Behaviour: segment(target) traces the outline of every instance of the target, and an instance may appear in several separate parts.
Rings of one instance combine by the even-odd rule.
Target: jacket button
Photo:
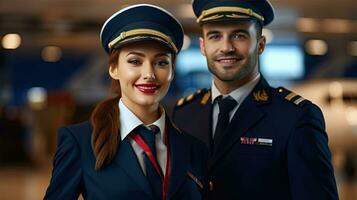
[[[212,181],[209,181],[209,191],[213,191],[214,187],[214,185]]]

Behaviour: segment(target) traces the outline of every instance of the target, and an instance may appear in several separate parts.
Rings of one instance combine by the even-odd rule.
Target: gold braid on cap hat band
[[[172,41],[170,37],[163,33],[152,29],[134,29],[132,30],[123,32],[117,37],[110,42],[109,42],[108,46],[110,50],[115,44],[116,44],[120,42],[127,41],[131,38],[128,37],[139,36],[142,38],[154,38],[151,36],[157,37],[159,40],[164,42],[170,45],[173,49],[176,54],[178,51],[177,47],[176,46]],[[138,39],[139,37],[135,37],[135,39]]]
[[[239,15],[223,15],[220,13],[239,13],[254,17],[262,21],[264,21],[264,17],[257,13],[252,10],[253,9],[238,7],[216,7],[206,10],[202,11],[201,15],[198,17],[197,22],[198,23],[204,22],[205,21],[212,20],[224,17],[225,16],[231,18],[245,18],[243,17],[239,17]],[[213,15],[215,16],[210,16]]]

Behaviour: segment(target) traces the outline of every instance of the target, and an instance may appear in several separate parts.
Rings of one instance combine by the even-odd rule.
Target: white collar
[[[119,115],[120,125],[120,132],[121,140],[124,140],[126,136],[130,133],[137,127],[141,125],[143,125],[147,127],[151,125],[156,125],[160,130],[160,136],[163,141],[163,137],[165,128],[165,123],[166,117],[165,110],[161,107],[159,108],[161,112],[161,114],[160,118],[153,123],[148,125],[144,125],[144,124],[127,106],[123,103],[121,99],[120,99],[118,105],[119,103],[120,117]]]
[[[231,93],[224,95],[221,94],[217,87],[215,85],[214,80],[212,80],[212,86],[211,90],[212,94],[212,103],[214,103],[214,101],[217,97],[222,95],[222,96],[225,97],[229,96],[236,100],[238,104],[241,104],[244,100],[254,88],[259,81],[260,79],[260,73],[258,73],[256,77],[255,77],[250,81],[242,86],[232,91]]]

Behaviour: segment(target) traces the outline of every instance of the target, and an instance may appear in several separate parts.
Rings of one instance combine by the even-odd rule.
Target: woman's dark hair
[[[104,166],[112,161],[116,153],[119,146],[120,140],[120,136],[119,131],[120,127],[119,120],[119,114],[118,103],[121,96],[120,85],[119,81],[111,78],[111,88],[112,92],[114,92],[116,96],[105,100],[98,103],[92,113],[91,118],[91,123],[93,128],[92,133],[92,138],[91,142],[93,151],[96,159],[95,168],[97,170],[101,169]],[[117,67],[119,54],[119,50],[115,50],[110,54],[109,61],[109,67]]]

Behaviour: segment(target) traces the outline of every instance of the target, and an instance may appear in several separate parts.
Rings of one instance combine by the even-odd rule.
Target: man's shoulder
[[[186,107],[190,105],[199,104],[207,104],[211,98],[211,93],[210,89],[202,88],[204,89],[200,89],[189,95],[181,98],[178,100],[177,101],[175,105],[175,110],[181,109]]]
[[[283,87],[277,87],[279,88],[274,88],[272,94],[276,97],[277,101],[276,100],[275,106],[283,106],[292,110],[317,117],[320,118],[322,117],[322,113],[320,108],[315,104],[314,103],[298,94]]]
[[[300,95],[290,90],[283,87],[279,87],[275,88],[272,88],[272,94],[275,98],[279,104],[284,104],[289,105],[297,109],[301,109],[305,107],[307,105],[312,105],[313,103],[307,99],[306,99]]]

